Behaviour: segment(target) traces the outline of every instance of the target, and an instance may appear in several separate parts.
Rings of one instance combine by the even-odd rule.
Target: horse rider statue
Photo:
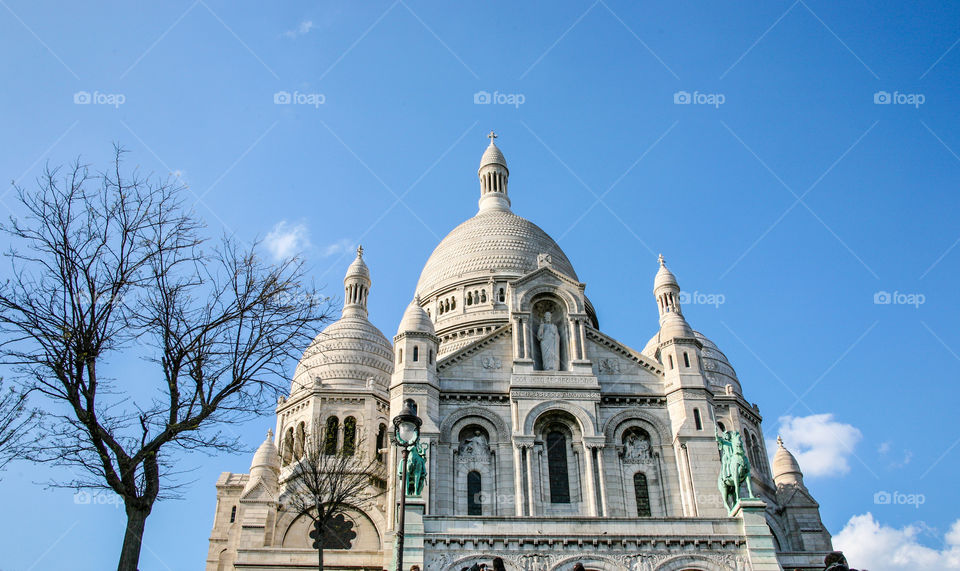
[[[747,495],[742,497],[753,498],[750,474],[750,465],[745,451],[741,434],[737,431],[727,431],[722,434],[715,428],[715,435],[721,458],[721,469],[718,478],[718,487],[728,511],[731,515],[741,499],[740,491],[742,484],[746,485]]]

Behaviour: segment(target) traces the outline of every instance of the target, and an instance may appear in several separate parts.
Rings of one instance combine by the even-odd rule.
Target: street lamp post
[[[406,399],[402,410],[393,420],[395,431],[395,438],[399,447],[401,448],[400,507],[396,545],[397,552],[396,561],[396,571],[403,571],[403,564],[404,532],[408,473],[407,466],[408,455],[411,447],[416,445],[419,439],[422,421],[417,415],[417,405],[413,399]]]

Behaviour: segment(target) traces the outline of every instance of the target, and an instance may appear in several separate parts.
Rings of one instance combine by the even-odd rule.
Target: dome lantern
[[[348,268],[344,280],[344,289],[345,287],[343,314],[345,316],[359,315],[367,316],[367,300],[371,283],[369,270],[363,259],[363,245],[357,247],[357,254],[355,259]]]
[[[674,274],[666,267],[664,258],[661,253],[658,258],[659,268],[655,278],[653,292],[658,305],[660,328],[660,339],[665,340],[673,337],[694,338],[693,331],[683,316],[680,301],[680,288]]]
[[[479,203],[480,212],[491,209],[505,210],[509,211],[511,203],[509,198],[507,189],[509,173],[504,156],[493,140],[498,137],[492,130],[487,136],[491,141],[482,156],[478,173],[481,189],[481,197]]]

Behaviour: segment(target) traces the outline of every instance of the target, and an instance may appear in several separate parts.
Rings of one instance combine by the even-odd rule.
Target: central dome
[[[574,279],[578,279],[569,260],[554,240],[535,224],[505,209],[483,210],[451,231],[434,250],[423,269],[417,285],[417,293],[424,299],[445,286],[464,279],[481,276],[506,276],[519,277],[537,269],[538,254],[545,253],[551,255],[553,268]]]

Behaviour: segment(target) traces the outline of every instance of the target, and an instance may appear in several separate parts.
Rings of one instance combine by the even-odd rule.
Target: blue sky
[[[735,365],[748,399],[759,404],[769,441],[780,431],[798,455],[826,524],[856,566],[898,570],[897,552],[943,568],[960,549],[954,478],[960,458],[953,402],[960,348],[958,277],[960,226],[959,5],[947,3],[784,1],[746,3],[490,2],[451,7],[417,0],[359,3],[230,3],[214,0],[92,5],[2,0],[0,12],[0,115],[5,144],[0,174],[28,186],[47,160],[58,165],[79,156],[104,166],[115,140],[130,148],[130,165],[187,183],[212,233],[225,230],[247,240],[265,238],[280,254],[290,245],[303,248],[314,278],[336,296],[355,243],[363,242],[372,272],[371,319],[389,336],[394,332],[430,251],[449,230],[476,212],[476,166],[492,128],[510,164],[513,211],[534,221],[558,240],[584,282],[604,331],[639,350],[657,329],[652,281],[660,251],[694,303],[684,309],[690,323],[716,342]],[[109,497],[76,504],[72,492],[34,485],[57,475],[49,467],[17,463],[4,472],[0,500],[8,517],[0,538],[3,570],[114,567],[125,518]],[[199,569],[205,558],[215,499],[214,483],[220,471],[247,471],[250,455],[196,457],[182,461],[193,468],[182,500],[160,503],[148,520],[141,569]],[[241,430],[252,448],[274,422],[270,406]],[[6,185],[0,210],[17,209]]]

